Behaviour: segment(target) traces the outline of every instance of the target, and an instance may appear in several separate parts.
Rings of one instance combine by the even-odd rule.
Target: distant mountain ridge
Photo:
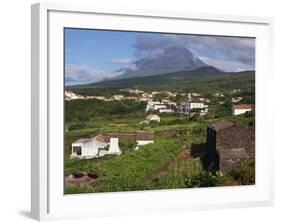
[[[132,88],[137,88],[146,89],[150,88],[151,90],[160,89],[168,89],[172,88],[176,89],[183,88],[187,88],[194,85],[195,82],[200,86],[204,85],[204,83],[214,83],[219,80],[236,80],[237,83],[240,83],[240,79],[247,79],[254,80],[255,71],[234,72],[225,72],[221,71],[214,67],[210,66],[206,66],[190,71],[183,71],[161,74],[149,76],[144,76],[128,78],[103,81],[95,83],[91,83],[83,85],[69,86],[67,88],[68,90],[89,89],[109,89]]]
[[[156,55],[144,57],[140,59],[135,62],[135,69],[123,68],[114,71],[121,74],[114,78],[112,79],[123,79],[137,77],[149,76],[186,70],[187,71],[195,70],[202,67],[210,66],[204,62],[192,53],[188,48],[181,46],[171,46],[164,48],[162,52]]]

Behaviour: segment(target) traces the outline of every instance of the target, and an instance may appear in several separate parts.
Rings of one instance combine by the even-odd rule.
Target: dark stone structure
[[[207,128],[207,152],[209,163],[209,168],[215,170],[219,170],[225,173],[229,172],[239,161],[249,158],[255,154],[255,128],[245,127],[233,121],[224,120],[218,122],[211,125]]]

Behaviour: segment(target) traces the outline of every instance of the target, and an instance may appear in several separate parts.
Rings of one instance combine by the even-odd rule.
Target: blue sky
[[[173,45],[181,45],[190,49],[195,55],[208,64],[226,71],[232,71],[255,70],[255,40],[251,38],[223,37],[213,36],[183,35],[152,33],[93,30],[87,29],[71,29],[67,28],[65,32],[65,79],[66,85],[82,84],[100,81],[106,78],[110,78],[119,74],[115,71],[121,68],[129,68],[134,69],[135,65],[135,61],[141,58],[156,54],[166,47]]]

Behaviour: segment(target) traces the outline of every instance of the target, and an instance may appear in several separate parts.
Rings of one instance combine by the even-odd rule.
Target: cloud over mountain
[[[186,35],[164,34],[157,37],[153,37],[149,35],[143,34],[139,34],[136,38],[135,51],[135,56],[140,57],[157,54],[157,52],[160,52],[165,48],[169,46],[174,46],[174,45],[187,47],[196,55],[203,60],[207,60],[209,64],[217,67],[221,61],[221,65],[217,68],[228,71],[235,71],[237,68],[237,64],[239,64],[241,69],[247,70],[250,69],[255,70],[255,39],[253,38],[226,37],[222,36],[214,36],[192,35]]]
[[[186,70],[194,70],[201,67],[209,66],[197,57],[187,48],[183,46],[173,45],[175,46],[168,46],[164,48],[160,51],[156,53],[155,52],[151,55],[142,56],[142,57],[134,62],[135,68],[134,70],[130,69],[120,70],[116,70],[123,73],[116,78],[122,78],[137,77],[153,75]]]

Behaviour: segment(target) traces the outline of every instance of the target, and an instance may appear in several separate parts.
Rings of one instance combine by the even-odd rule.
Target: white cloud
[[[91,83],[97,82],[102,80],[111,76],[111,75],[102,70],[100,70],[91,66],[82,64],[66,64],[65,67],[65,84],[68,85],[82,84]]]
[[[122,68],[127,68],[133,70],[137,69],[136,68],[135,61],[133,59],[129,58],[122,58],[120,59],[116,59],[112,60],[112,63],[122,66]],[[114,74],[115,77],[117,73],[111,73]]]
[[[123,58],[119,59],[115,59],[111,61],[115,64],[124,65],[132,64],[133,62],[133,60],[129,58]]]
[[[249,70],[255,70],[255,66],[253,65],[245,64],[241,62],[237,61],[227,60],[213,59],[206,57],[198,57],[202,60],[208,64],[208,65],[213,66],[221,70],[228,72],[237,72]]]

